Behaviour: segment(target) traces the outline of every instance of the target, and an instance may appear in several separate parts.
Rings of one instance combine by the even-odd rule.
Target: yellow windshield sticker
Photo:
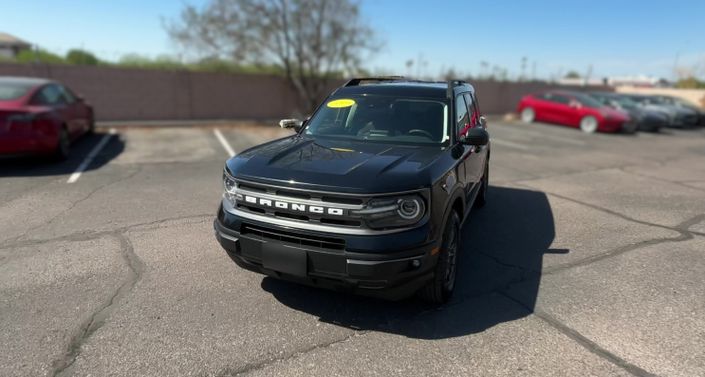
[[[332,108],[344,108],[353,106],[355,103],[355,101],[351,99],[336,99],[338,100],[333,100],[327,103],[327,107]]]

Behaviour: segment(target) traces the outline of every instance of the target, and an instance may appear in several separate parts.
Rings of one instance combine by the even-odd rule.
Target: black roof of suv
[[[348,94],[370,94],[393,95],[402,95],[411,97],[430,98],[450,98],[450,94],[449,89],[453,89],[453,94],[464,91],[469,91],[474,93],[474,88],[469,83],[459,80],[450,80],[446,82],[440,81],[425,81],[408,79],[401,77],[391,77],[387,78],[356,78],[349,81],[343,86],[334,91],[330,96],[336,96]]]

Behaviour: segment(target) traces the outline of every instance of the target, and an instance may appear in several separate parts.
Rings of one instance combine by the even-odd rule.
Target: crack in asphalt
[[[95,310],[85,322],[81,325],[68,344],[64,353],[61,357],[54,360],[51,364],[53,368],[52,376],[57,377],[65,375],[76,360],[84,343],[90,338],[93,333],[102,327],[105,322],[112,312],[118,307],[120,303],[132,290],[136,284],[141,278],[144,271],[144,264],[134,252],[134,249],[129,239],[123,233],[113,233],[112,235],[119,241],[121,254],[125,263],[128,268],[128,277],[109,298],[105,303]]]
[[[518,270],[520,275],[518,279],[508,282],[504,287],[484,294],[498,293],[527,310],[531,313],[597,356],[608,361],[635,376],[658,376],[627,361],[599,345],[549,314],[535,307],[531,308],[512,295],[508,290],[513,286],[524,283],[532,279],[539,279],[543,276],[579,266],[589,265],[599,261],[618,256],[630,251],[662,243],[688,241],[700,233],[689,231],[690,227],[705,220],[705,213],[695,216],[682,222],[675,227],[666,227],[630,218],[624,215],[597,206],[589,205],[591,207],[639,224],[657,226],[681,233],[678,237],[668,238],[657,238],[640,242],[636,244],[628,245],[616,248],[604,253],[566,264],[547,268],[541,272],[534,271],[520,266],[505,262],[499,258],[480,252],[480,254],[490,258],[498,264],[507,268]],[[475,296],[465,296],[456,305]],[[572,200],[579,204],[586,204],[581,202]]]
[[[229,377],[241,375],[266,368],[270,365],[280,362],[282,362],[296,358],[318,350],[328,348],[337,344],[346,342],[356,337],[363,336],[372,331],[360,331],[352,330],[353,332],[345,337],[322,343],[315,344],[298,351],[292,352],[286,355],[279,357],[273,357],[254,363],[249,363],[237,369],[229,369],[227,368],[216,374],[216,377]]]
[[[98,231],[87,231],[77,232],[56,237],[41,239],[24,240],[7,243],[0,245],[0,250],[12,248],[23,247],[38,245],[54,242],[69,241],[83,241],[98,238],[107,235],[112,235],[118,233],[123,233],[134,230],[147,230],[159,228],[159,226],[167,222],[176,221],[196,219],[208,220],[214,218],[215,214],[210,213],[208,214],[188,215],[168,218],[142,223],[133,224],[110,230]]]
[[[631,374],[635,376],[656,377],[657,375],[647,371],[636,365],[629,362],[597,344],[574,329],[568,326],[549,314],[535,308],[530,308],[522,302],[504,291],[500,291],[499,294],[532,313],[536,317],[540,319],[590,352],[599,357],[621,368]]]
[[[123,177],[111,182],[106,183],[95,188],[82,198],[77,200],[70,204],[70,206],[56,214],[40,224],[28,229],[21,234],[17,236],[4,241],[11,243],[20,240],[28,234],[35,230],[53,223],[56,219],[72,210],[74,208],[81,203],[89,199],[98,192],[110,186],[132,178],[142,170],[142,166],[137,166],[137,169],[133,172]]]
[[[674,181],[656,176],[652,176],[627,170],[626,169],[630,167],[640,167],[640,165],[630,165],[628,166],[620,167],[619,170],[625,173],[649,179],[652,179],[663,182],[667,182],[681,187],[695,190],[705,192],[705,188],[698,187],[696,186],[692,186],[687,184],[688,181]],[[666,164],[660,164],[664,166]]]

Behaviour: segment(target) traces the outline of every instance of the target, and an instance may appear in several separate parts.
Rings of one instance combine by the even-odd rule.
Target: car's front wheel
[[[453,210],[447,222],[444,232],[440,251],[432,280],[426,286],[421,289],[419,293],[422,298],[427,301],[436,304],[441,304],[447,302],[451,296],[454,290],[457,270],[457,258],[459,250],[460,238],[460,218],[456,211]]]
[[[598,127],[598,120],[593,116],[589,115],[584,117],[583,117],[580,122],[580,128],[583,132],[588,133],[594,133],[597,131]]]
[[[638,128],[638,124],[634,122],[623,123],[621,130],[622,133],[631,134],[633,134],[637,132]]]
[[[522,110],[520,116],[521,117],[521,121],[525,123],[532,123],[535,119],[535,112],[533,108],[527,107]]]

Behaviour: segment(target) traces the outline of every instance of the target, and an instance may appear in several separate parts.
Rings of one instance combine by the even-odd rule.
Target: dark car
[[[625,112],[608,107],[583,93],[568,91],[548,91],[544,92],[526,95],[520,100],[517,110],[523,122],[528,123],[535,121],[540,121],[564,125],[579,128],[585,133],[604,132],[620,132],[633,133],[636,129],[636,125]]]
[[[677,97],[662,95],[652,96],[659,102],[668,105],[691,110],[698,114],[698,120],[697,125],[701,126],[705,126],[705,109],[685,100],[681,98]]]
[[[443,83],[414,81],[397,78],[352,79],[332,93],[307,121],[283,120],[279,125],[296,130],[295,135],[254,147],[227,161],[224,170],[224,196],[214,224],[217,239],[233,260],[241,267],[271,276],[312,285],[393,299],[405,298],[418,291],[427,300],[438,303],[446,301],[454,290],[461,225],[471,209],[485,204],[488,182],[490,147],[485,118],[481,116],[474,87],[460,80]]]
[[[94,116],[92,107],[68,88],[57,82],[44,79],[0,76],[0,155],[22,155],[26,154],[43,155],[51,155],[58,159],[64,159],[68,156],[71,142],[81,136],[94,130]]]
[[[628,98],[637,103],[644,109],[663,112],[667,114],[669,118],[668,127],[681,128],[687,128],[697,125],[699,116],[697,112],[691,109],[686,108],[667,103],[655,96],[638,94],[625,94]]]
[[[637,126],[638,130],[642,131],[657,132],[663,127],[667,126],[670,118],[666,112],[646,108],[633,101],[628,97],[617,93],[605,92],[590,92],[589,95],[603,104],[628,113]]]

